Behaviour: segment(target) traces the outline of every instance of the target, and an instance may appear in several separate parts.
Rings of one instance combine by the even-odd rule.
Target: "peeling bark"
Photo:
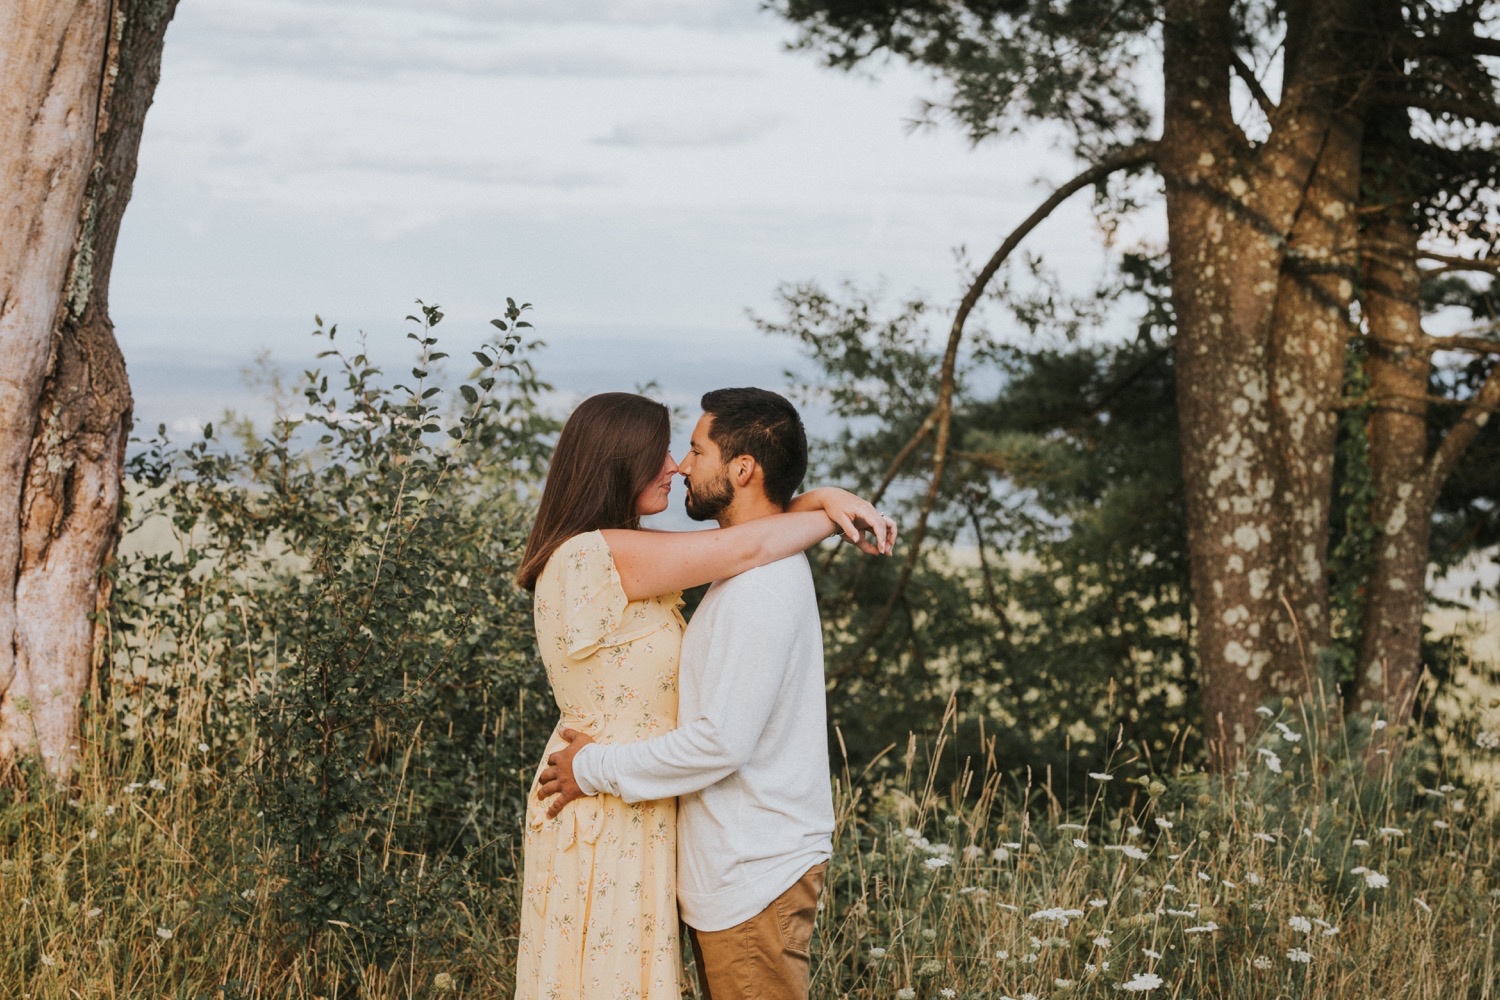
[[[52,774],[66,776],[77,756],[79,708],[94,668],[96,612],[109,601],[108,581],[102,572],[115,545],[124,450],[132,417],[125,369],[108,315],[108,282],[120,224],[131,190],[142,127],[159,77],[162,41],[177,1],[22,0],[0,10],[0,34],[8,39],[0,74],[0,147],[4,150],[5,232],[24,236],[0,247],[0,531],[0,763],[35,753]]]

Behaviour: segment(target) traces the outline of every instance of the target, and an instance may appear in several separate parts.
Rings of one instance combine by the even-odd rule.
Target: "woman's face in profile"
[[[659,513],[667,509],[672,480],[678,471],[678,466],[668,452],[664,457],[663,465],[657,477],[639,496],[636,503],[636,515],[643,516]]]

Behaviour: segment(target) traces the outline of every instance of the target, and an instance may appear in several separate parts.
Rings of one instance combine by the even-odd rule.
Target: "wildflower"
[[[991,855],[992,859],[997,862],[1004,862],[1010,858],[1010,852],[1007,848],[1002,846],[994,849]]]
[[[1096,966],[1092,963],[1085,963],[1084,967],[1085,973],[1092,975],[1098,971]]]
[[[147,784],[148,789],[155,791],[166,791],[166,784],[159,778],[152,778]]]
[[[163,926],[158,926],[156,929],[156,936],[163,940],[170,940],[173,936],[173,932],[170,928]]]
[[[1236,883],[1228,879],[1221,879],[1221,883],[1224,887],[1232,889],[1238,888]]]
[[[53,967],[57,965],[57,960],[51,955],[43,953],[40,957],[40,960],[43,965],[49,967]]]
[[[1257,752],[1262,758],[1267,768],[1274,773],[1282,773],[1282,766],[1280,758],[1275,752],[1266,748],[1257,748]]]
[[[879,959],[884,957],[887,953],[887,948],[876,946],[872,946],[869,950],[869,954],[872,959]]]
[[[1288,919],[1289,926],[1294,930],[1304,933],[1310,933],[1312,929],[1312,923],[1307,917],[1299,915],[1295,915]]]
[[[897,1000],[915,1000],[916,993],[914,989],[909,987],[903,987],[896,992]]]
[[[1100,898],[1093,898],[1088,901],[1089,906],[1096,909],[1106,907],[1108,904],[1107,900]]]
[[[1246,874],[1245,879],[1248,884],[1255,885],[1261,884],[1261,877],[1255,872],[1250,872]]]
[[[1257,832],[1253,834],[1254,839],[1256,839],[1266,843],[1275,843],[1277,838],[1273,835],[1265,832]]]
[[[1274,724],[1286,742],[1295,743],[1302,739],[1302,734],[1296,732],[1290,729],[1285,723],[1278,722]]]
[[[205,753],[209,751],[210,748],[208,744],[203,742],[201,742],[197,745],[197,749],[201,752]],[[445,975],[444,973],[439,975]]]
[[[1293,947],[1287,951],[1286,956],[1289,961],[1305,964],[1310,964],[1312,956],[1309,951],[1299,948]]]
[[[1029,920],[1045,920],[1059,923],[1063,926],[1067,926],[1071,919],[1083,916],[1083,911],[1076,909],[1065,909],[1061,907],[1054,907],[1031,913]]]
[[[1163,830],[1171,830],[1174,825],[1171,820],[1161,817],[1156,817],[1154,821],[1157,826]]]
[[[1086,831],[1087,829],[1086,825],[1075,823],[1058,823],[1056,828],[1060,830],[1079,831]]]
[[[938,857],[931,857],[923,860],[923,866],[930,870],[936,871],[950,864],[946,859]]]
[[[1079,838],[1074,838],[1071,845],[1078,849],[1086,849],[1088,845],[1085,841]]]
[[[917,971],[917,976],[925,978],[935,976],[942,972],[944,967],[942,963],[935,959],[929,959],[924,961]]]
[[[996,951],[995,958],[1000,961],[1006,961],[1009,957],[1009,951],[1002,949]]]
[[[1019,850],[1023,846],[1018,842],[1006,842],[1001,845],[1012,850]]]
[[[1439,819],[1434,819],[1431,824],[1432,828],[1440,830],[1444,830],[1449,828],[1450,824],[1443,820]]]
[[[1481,749],[1491,750],[1500,748],[1500,736],[1493,732],[1487,731],[1482,731],[1476,735],[1475,740],[1476,745]]]
[[[1219,925],[1214,921],[1208,920],[1204,924],[1183,929],[1183,934],[1202,934],[1213,933],[1219,929]]]
[[[1353,846],[1362,847],[1367,847],[1371,843],[1367,840],[1362,838],[1355,838],[1352,842]]]
[[[1390,827],[1381,827],[1378,831],[1383,837],[1390,838],[1396,838],[1404,836],[1406,831],[1400,828]]]
[[[97,907],[93,907],[87,910],[85,915],[87,919],[95,919],[102,915],[103,912],[102,908]]]
[[[433,985],[435,989],[444,992],[452,991],[455,987],[455,982],[451,974],[447,972],[438,972],[433,979]]]
[[[1152,960],[1158,960],[1162,957],[1161,953],[1149,948],[1142,948],[1142,953],[1148,958]]]
[[[1180,891],[1176,885],[1172,883],[1164,883],[1161,888],[1164,893],[1169,892],[1178,892]]]
[[[1252,963],[1253,967],[1259,970],[1269,970],[1273,965],[1272,960],[1266,956],[1257,956]]]
[[[124,791],[127,793],[133,793],[145,786],[139,782],[131,782],[124,787]]]
[[[1097,781],[1106,782],[1113,779],[1113,775],[1103,772],[1090,772],[1089,777]]]
[[[945,987],[939,991],[939,995],[947,1000],[949,1000],[957,996],[957,992],[953,988]]]
[[[1118,851],[1135,860],[1145,860],[1149,857],[1148,853],[1140,848],[1133,845],[1105,845],[1103,849],[1106,851]]]
[[[1056,978],[1054,981],[1054,986],[1059,989],[1068,989],[1073,985],[1073,981],[1071,979],[1063,978]]]
[[[1211,876],[1206,872],[1202,871],[1198,871],[1195,876],[1201,881],[1211,881]]]
[[[937,932],[934,928],[927,927],[929,928],[923,928],[920,933],[924,941],[931,942],[935,940]]]
[[[1386,720],[1377,718],[1372,724],[1372,732],[1377,732],[1386,728],[1388,724]]]
[[[1369,871],[1364,874],[1365,881],[1368,887],[1378,889],[1388,886],[1389,882],[1388,877],[1381,873],[1373,871]]]
[[[1255,709],[1256,713],[1265,718],[1270,718],[1274,716],[1275,712],[1267,706],[1260,706]]]
[[[966,847],[962,853],[963,860],[967,862],[971,862],[979,858],[983,853],[982,849],[975,845],[971,844]]]
[[[1127,992],[1146,992],[1161,986],[1163,981],[1160,976],[1153,973],[1137,973],[1127,982],[1120,985],[1120,989]]]
[[[115,805],[111,804],[106,807],[105,812],[105,817],[111,817],[115,815],[117,808]]]

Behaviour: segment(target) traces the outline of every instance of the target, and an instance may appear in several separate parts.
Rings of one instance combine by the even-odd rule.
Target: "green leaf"
[[[479,397],[478,392],[471,386],[467,384],[460,385],[460,392],[463,397],[468,403],[473,404],[477,402]]]

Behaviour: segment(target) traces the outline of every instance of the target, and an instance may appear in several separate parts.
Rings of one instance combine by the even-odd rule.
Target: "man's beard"
[[[689,482],[685,503],[686,512],[691,519],[698,521],[715,520],[732,503],[735,493],[734,484],[726,473],[722,473],[711,483]]]

